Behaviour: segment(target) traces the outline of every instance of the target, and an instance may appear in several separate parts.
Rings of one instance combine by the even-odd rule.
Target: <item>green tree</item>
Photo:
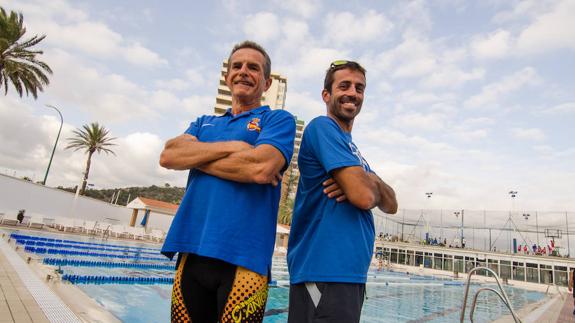
[[[116,139],[108,136],[108,131],[104,126],[100,126],[97,122],[89,125],[83,125],[82,129],[77,129],[73,131],[75,136],[71,138],[68,138],[69,144],[65,149],[74,149],[74,151],[84,149],[88,156],[82,184],[80,194],[83,195],[85,190],[90,169],[92,156],[95,152],[99,153],[102,152],[115,154],[112,150],[106,147],[116,145],[110,142]]]
[[[49,84],[49,80],[46,74],[52,74],[50,67],[45,63],[36,59],[36,56],[43,54],[43,51],[33,49],[31,48],[41,42],[46,37],[36,35],[26,41],[22,39],[27,29],[23,25],[23,15],[12,11],[8,15],[4,9],[0,7],[0,89],[4,87],[5,96],[8,91],[8,85],[10,82],[22,98],[24,90],[28,96],[31,93],[36,100],[38,91],[43,91],[44,87]]]

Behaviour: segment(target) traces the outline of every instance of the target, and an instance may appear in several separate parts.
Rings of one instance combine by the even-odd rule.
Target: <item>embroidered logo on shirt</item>
[[[260,119],[258,118],[253,118],[248,122],[247,127],[248,131],[256,131],[259,133],[261,130],[260,123]]]
[[[356,145],[352,142],[349,142],[349,146],[351,151],[358,159],[362,164],[362,166],[366,172],[370,171],[370,168],[367,162],[362,156],[359,150]]]

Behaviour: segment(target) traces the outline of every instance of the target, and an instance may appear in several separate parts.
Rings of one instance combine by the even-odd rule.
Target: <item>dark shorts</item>
[[[181,254],[179,258],[172,291],[171,314],[171,322],[262,322],[266,305],[268,289],[268,278],[238,266],[216,259],[190,254]]]
[[[365,295],[365,284],[343,283],[326,283],[318,282],[316,283],[308,283],[294,284],[290,285],[288,322],[292,323],[321,322],[337,322],[348,323],[360,321],[361,311]]]

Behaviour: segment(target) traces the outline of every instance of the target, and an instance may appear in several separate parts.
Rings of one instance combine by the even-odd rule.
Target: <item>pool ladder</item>
[[[495,293],[507,307],[510,311],[513,318],[516,323],[521,323],[521,320],[517,316],[512,307],[508,297],[502,286],[500,282],[499,277],[492,269],[485,267],[475,267],[469,271],[465,289],[465,293],[460,316],[460,322],[463,323],[465,318],[465,314],[468,296],[470,285],[471,276],[478,270],[485,270],[491,273],[494,277],[498,285],[499,289],[501,293],[494,289],[489,287],[485,287],[481,288],[475,293],[470,312],[470,321],[473,322],[473,318],[478,296],[481,292],[486,291],[490,291]]]

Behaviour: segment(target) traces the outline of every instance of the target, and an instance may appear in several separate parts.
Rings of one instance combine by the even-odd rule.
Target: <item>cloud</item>
[[[39,116],[33,115],[33,110],[21,103],[15,98],[9,97],[0,101],[0,163],[2,172],[20,177],[27,176],[36,181],[42,181],[54,145],[60,124],[60,120],[52,115],[50,110],[46,109],[45,114]],[[185,182],[185,175],[181,172],[173,172],[162,169],[158,163],[160,153],[163,147],[163,140],[153,133],[139,132],[131,133],[125,136],[117,136],[114,127],[108,127],[112,136],[117,138],[112,149],[117,155],[94,154],[88,182],[96,184],[96,188],[113,187],[124,187],[134,185],[146,186],[168,181],[183,186]],[[64,123],[48,178],[47,184],[51,186],[73,186],[79,183],[85,167],[86,155],[83,151],[76,151],[65,149],[67,145],[67,139],[73,136],[72,131],[75,127],[69,124]]]
[[[174,91],[180,91],[188,89],[191,87],[191,83],[188,81],[183,79],[177,78],[173,78],[175,79],[163,80],[156,80],[154,83],[156,87],[163,89]]]
[[[279,25],[279,21],[278,17],[274,14],[270,12],[260,12],[253,15],[249,15],[246,19],[244,24],[243,29],[245,33],[249,38],[259,42],[265,42],[271,40],[279,36],[280,30]]]
[[[534,68],[530,67],[526,67],[521,70],[514,73],[514,74],[506,76],[502,79],[500,81],[494,82],[483,87],[481,93],[471,97],[464,102],[464,106],[468,108],[481,108],[493,105],[498,103],[500,98],[509,93],[516,91],[525,86],[535,84],[538,78],[537,74]]]
[[[422,84],[424,87],[433,88],[445,87],[454,88],[462,86],[465,82],[484,79],[485,71],[483,68],[474,68],[468,72],[463,71],[459,67],[452,65],[445,65],[440,67],[422,80]]]
[[[541,113],[553,115],[558,115],[571,114],[575,113],[575,102],[565,102],[567,103],[563,103],[547,108],[541,110]]]
[[[537,17],[534,22],[522,31],[519,35],[517,41],[517,45],[518,49],[527,53],[538,53],[560,49],[568,49],[575,50],[575,21],[573,18],[575,15],[575,2],[571,0],[559,1],[551,11]]]
[[[331,48],[315,47],[301,47],[297,55],[291,57],[298,57],[288,65],[280,65],[278,68],[284,71],[290,83],[298,83],[309,79],[313,79],[319,91],[321,90],[321,83],[318,83],[318,80],[322,80],[330,63],[343,57],[349,57],[349,52]],[[290,91],[288,97],[294,93]]]
[[[304,18],[310,18],[316,14],[321,8],[321,1],[317,0],[292,0],[288,1],[280,0],[274,0],[274,4],[279,5],[283,9],[290,12],[300,16]]]
[[[472,41],[470,45],[471,51],[476,58],[483,59],[495,59],[504,57],[509,55],[513,45],[512,42],[512,38],[510,32],[505,30],[498,30],[487,35],[476,36]]]
[[[56,73],[52,76],[48,95],[61,101],[62,105],[77,107],[90,115],[97,120],[105,120],[109,122],[118,122],[143,118],[144,119],[153,117],[157,115],[153,107],[149,105],[150,93],[120,74],[106,74],[84,62],[72,55],[62,51],[54,50],[47,57],[47,61]]]
[[[512,128],[510,131],[512,136],[517,139],[523,140],[536,141],[541,141],[545,139],[546,137],[545,133],[540,129],[536,128]]]
[[[498,12],[493,16],[492,21],[497,24],[501,24],[510,23],[516,21],[521,21],[527,19],[533,19],[542,13],[550,10],[550,6],[555,2],[554,0],[550,1],[532,0],[523,0],[519,1],[512,1],[514,2],[504,1],[500,3],[505,4],[511,3],[513,9]]]
[[[437,60],[433,50],[432,44],[426,40],[413,37],[406,37],[401,43],[391,50],[385,51],[380,54],[374,59],[372,63],[374,67],[382,72],[391,72],[391,76],[395,78],[406,78],[422,76],[427,74],[436,69],[437,64]]]
[[[187,97],[182,100],[183,106],[185,110],[191,117],[195,118],[205,114],[213,114],[216,101],[214,96],[207,96],[194,95]]]
[[[329,13],[326,18],[324,25],[326,34],[326,39],[329,43],[333,43],[337,45],[348,44],[353,44],[372,41],[376,39],[380,40],[385,39],[386,35],[392,30],[394,24],[383,15],[373,10],[369,10],[362,16],[357,16],[350,12]]]
[[[284,47],[289,48],[293,48],[299,44],[301,44],[312,37],[310,36],[308,24],[305,21],[289,19],[286,19],[282,26],[282,33],[284,34],[285,40],[282,40],[282,43],[287,42]]]
[[[398,129],[406,129],[424,131],[439,131],[444,129],[445,117],[444,115],[434,113],[432,114],[425,114],[414,112],[412,113],[403,114],[395,116],[391,121],[391,124]]]
[[[287,96],[286,101],[286,109],[296,116],[300,119],[308,123],[314,118],[321,115],[325,115],[326,111],[325,103],[322,101],[320,91],[321,93],[321,86],[318,86],[317,91],[313,93],[305,92],[292,92]]]
[[[26,24],[30,34],[46,34],[45,44],[68,49],[78,50],[87,55],[100,59],[116,59],[121,58],[125,61],[139,66],[152,67],[167,65],[167,61],[155,52],[134,41],[127,40],[120,34],[101,22],[91,20],[88,14],[83,11],[74,8],[65,1],[56,1],[55,5],[42,5],[42,10],[28,4],[22,5],[26,10]]]
[[[405,37],[419,36],[427,34],[432,29],[433,23],[431,15],[425,1],[417,0],[414,1],[400,2],[400,5],[393,9],[393,17],[397,17],[398,25],[398,29],[400,29]]]

